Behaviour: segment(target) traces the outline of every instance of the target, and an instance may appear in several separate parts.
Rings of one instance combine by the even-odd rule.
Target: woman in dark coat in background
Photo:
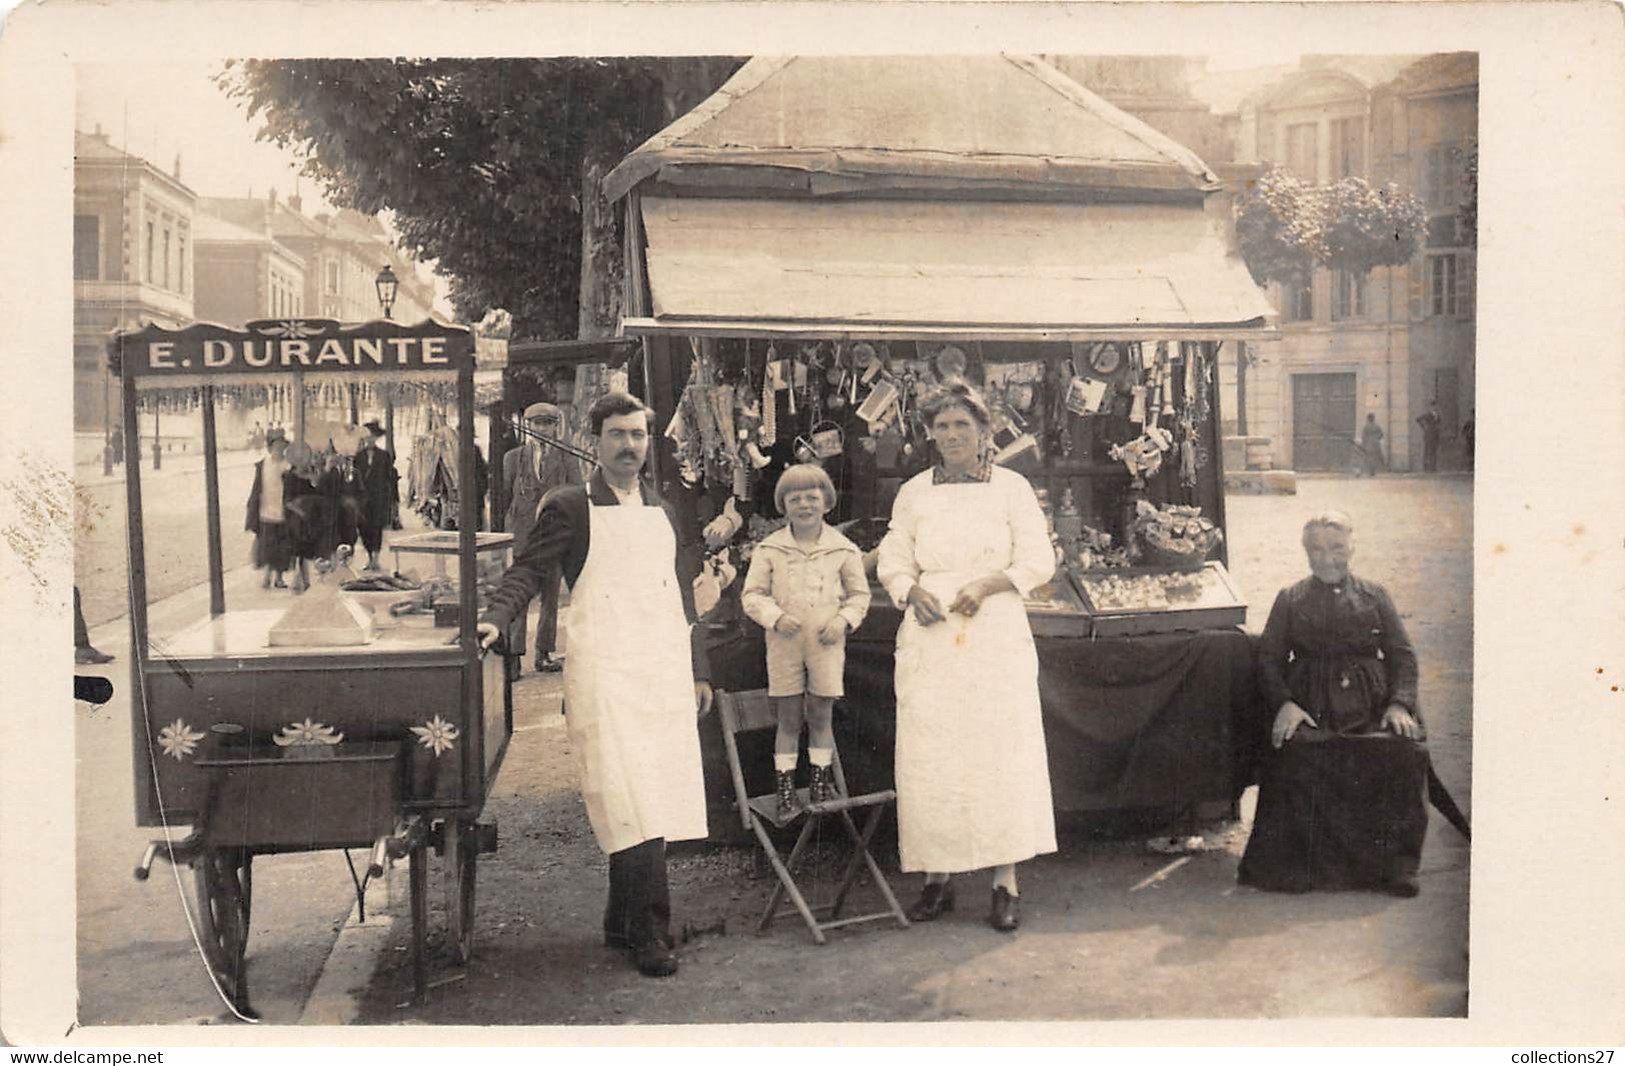
[[[1383,587],[1349,574],[1354,529],[1347,515],[1331,510],[1309,520],[1302,537],[1313,575],[1277,594],[1260,646],[1260,684],[1268,706],[1276,709],[1270,741],[1276,750],[1263,767],[1256,818],[1239,871],[1240,883],[1267,890],[1299,893],[1316,889],[1371,889],[1406,898],[1419,893],[1416,879],[1427,822],[1426,799],[1427,754],[1419,709],[1417,660],[1394,605]]]
[[[376,420],[365,423],[369,437],[353,458],[354,490],[357,498],[359,535],[369,557],[365,569],[375,571],[380,569],[378,558],[382,546],[383,532],[390,527],[395,513],[398,494],[398,478],[393,455],[381,446],[386,430]]]

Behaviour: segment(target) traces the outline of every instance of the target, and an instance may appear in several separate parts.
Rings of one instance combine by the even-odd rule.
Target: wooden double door
[[[1350,470],[1360,457],[1356,451],[1356,375],[1352,373],[1293,374],[1293,464],[1295,469],[1307,471]]]

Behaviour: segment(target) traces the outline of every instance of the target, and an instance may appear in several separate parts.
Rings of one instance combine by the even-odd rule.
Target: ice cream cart
[[[197,928],[214,981],[238,1014],[251,1017],[245,968],[255,855],[334,849],[367,849],[367,877],[379,876],[393,859],[408,859],[416,993],[424,996],[429,847],[440,855],[450,944],[459,964],[472,952],[476,857],[496,846],[495,826],[478,821],[512,731],[511,693],[498,658],[481,656],[474,630],[481,584],[506,559],[506,547],[477,542],[474,493],[459,492],[460,520],[448,546],[458,565],[417,584],[391,575],[353,581],[340,546],[326,572],[302,595],[233,587],[237,603],[227,606],[214,414],[224,399],[292,394],[298,415],[293,436],[303,437],[305,391],[340,386],[425,390],[456,411],[458,482],[473,485],[473,340],[468,330],[427,320],[414,326],[384,321],[351,326],[328,320],[250,322],[243,331],[203,323],[172,331],[154,325],[109,339],[110,368],[123,384],[124,424],[133,435],[141,406],[184,398],[202,410],[211,602],[208,617],[184,629],[160,632],[149,625],[141,473],[132,463],[127,472],[133,752],[137,824],[164,830],[141,858],[135,877],[145,880],[155,858],[194,869]]]

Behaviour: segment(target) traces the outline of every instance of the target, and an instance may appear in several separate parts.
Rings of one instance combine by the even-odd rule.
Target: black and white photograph
[[[428,7],[331,3],[276,28],[244,11],[235,34],[180,26],[200,47],[80,42],[40,63],[48,118],[0,163],[51,182],[31,229],[56,270],[8,269],[6,627],[20,710],[6,724],[8,886],[45,850],[60,922],[31,921],[12,893],[5,953],[42,951],[67,1000],[12,993],[6,1040],[36,1046],[138,1028],[155,1044],[310,1037],[363,1044],[378,1026],[474,1027],[470,1042],[658,1043],[1005,1042],[1619,1045],[1620,925],[1621,440],[1625,387],[1618,244],[1621,181],[1620,28],[1605,5],[1547,5],[1599,102],[1541,134],[1545,99],[1494,82],[1539,61],[1532,10],[1396,4],[1391,27],[1345,25],[1358,5],[1032,5],[970,19],[974,5],[932,5],[939,31],[909,36],[904,5],[783,5],[781,25],[705,32],[689,5],[509,4],[488,24],[443,10],[399,34],[375,25]],[[39,38],[0,54],[5,85],[21,84]],[[58,314],[47,341],[21,331],[36,300]],[[1588,290],[1589,309],[1553,303],[1570,285]],[[1530,158],[1560,139],[1575,158]]]

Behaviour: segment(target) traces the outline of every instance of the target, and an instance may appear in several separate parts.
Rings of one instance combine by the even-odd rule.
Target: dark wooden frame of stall
[[[245,969],[254,854],[353,848],[371,849],[369,876],[378,876],[387,860],[405,856],[409,866],[415,994],[426,996],[427,847],[442,854],[451,947],[458,964],[471,954],[476,856],[496,847],[496,826],[477,821],[512,734],[511,688],[493,659],[482,658],[476,634],[476,500],[472,492],[459,493],[459,622],[454,645],[441,629],[410,647],[259,648],[252,652],[184,654],[149,635],[140,470],[130,463],[126,479],[130,594],[132,716],[136,822],[166,832],[149,846],[135,873],[143,881],[155,857],[195,866],[201,935],[213,978],[237,1012],[250,1016]],[[347,327],[330,320],[252,322],[242,331],[205,323],[173,331],[153,326],[109,338],[109,369],[121,379],[124,425],[136,435],[139,388],[197,388],[202,395],[211,625],[219,641],[233,620],[226,612],[214,408],[216,387],[236,382],[301,384],[333,372],[397,381],[454,378],[458,416],[460,483],[474,485],[474,344],[468,330],[427,320],[414,326],[382,321]],[[318,709],[324,724],[345,734],[344,744],[277,747],[271,737],[297,708]],[[457,729],[455,774],[440,774],[438,747],[430,758],[409,729],[429,712]],[[178,727],[175,766],[155,741],[172,715]],[[260,345],[258,360],[280,351],[280,366],[246,365],[251,345]],[[191,835],[175,841],[168,829],[182,821],[192,824]]]

